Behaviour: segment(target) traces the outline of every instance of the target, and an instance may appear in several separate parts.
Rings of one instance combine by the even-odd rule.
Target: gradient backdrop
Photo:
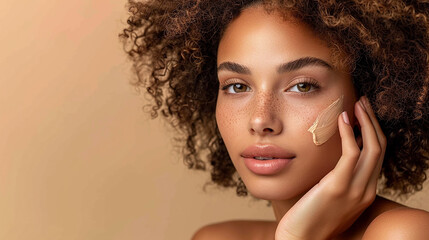
[[[46,0],[22,1],[3,0],[0,4],[0,27],[1,31],[0,60],[0,239],[65,240],[89,239],[93,240],[188,239],[197,228],[208,223],[230,219],[273,219],[273,214],[264,201],[237,198],[234,191],[222,191],[213,187],[202,190],[204,183],[209,180],[208,174],[186,170],[169,140],[172,135],[158,120],[153,121],[141,110],[145,100],[128,83],[132,78],[130,63],[126,59],[117,36],[125,24],[127,13],[124,0],[91,0],[62,1]],[[407,200],[405,204],[429,210],[429,195],[427,190]]]

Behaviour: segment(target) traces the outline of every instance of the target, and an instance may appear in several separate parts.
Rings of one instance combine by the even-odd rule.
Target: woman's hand
[[[342,155],[334,169],[309,191],[286,213],[279,223],[275,235],[275,240],[308,239],[327,239],[335,236],[346,230],[374,200],[376,195],[377,180],[381,169],[386,147],[386,139],[366,97],[362,97],[355,105],[355,115],[361,127],[363,146],[362,151],[358,146],[346,112],[340,115],[338,119],[339,130],[342,143]]]

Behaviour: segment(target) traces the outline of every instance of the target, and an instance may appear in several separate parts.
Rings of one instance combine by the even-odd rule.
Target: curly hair
[[[429,3],[416,0],[399,1],[333,0],[260,0],[256,1],[248,0],[157,0],[140,2],[133,0],[129,0],[128,5],[130,14],[127,26],[119,36],[123,42],[125,50],[132,61],[136,75],[136,82],[131,82],[137,89],[144,88],[151,97],[150,111],[153,118],[162,115],[182,136],[184,162],[189,168],[205,170],[210,164],[211,180],[222,187],[237,187],[238,195],[246,195],[246,190],[236,173],[216,124],[215,112],[218,88],[216,61],[218,44],[226,27],[245,8],[253,4],[261,4],[269,11],[277,11],[285,16],[291,16],[309,25],[315,33],[330,44],[333,54],[339,54],[342,63],[350,66],[352,79],[359,95],[366,95],[371,102],[388,142],[381,175],[384,179],[384,189],[406,194],[421,190],[426,177],[426,171],[429,167],[429,123],[428,117],[429,79],[428,72],[429,54]]]

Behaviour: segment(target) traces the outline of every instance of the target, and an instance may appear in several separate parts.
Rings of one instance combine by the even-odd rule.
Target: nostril
[[[265,128],[264,127],[263,132],[270,132],[270,133],[274,131],[273,129],[269,128]]]
[[[253,121],[249,121],[249,129],[248,127],[249,132],[253,135],[258,135],[264,136],[280,134],[282,131],[283,126],[282,126],[281,122],[277,119],[273,119],[273,120],[269,119],[256,118],[251,120]]]

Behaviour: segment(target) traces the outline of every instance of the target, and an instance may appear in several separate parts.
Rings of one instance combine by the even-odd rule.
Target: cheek
[[[287,113],[288,116],[284,118],[285,122],[284,123],[284,139],[288,142],[293,142],[300,143],[297,145],[305,148],[309,147],[312,143],[313,146],[312,137],[311,133],[307,131],[313,122],[317,114],[313,113],[316,111],[306,110],[297,111],[293,114]]]
[[[308,131],[321,112],[325,109],[326,106],[317,106],[313,105],[306,108],[310,110],[300,112],[301,116],[300,119],[294,119],[300,123],[294,134],[296,136],[293,140],[297,149],[296,149],[300,154],[300,158],[302,161],[302,169],[307,171],[312,177],[308,179],[310,182],[314,180],[315,182],[319,180],[331,170],[334,168],[341,155],[341,139],[338,130],[337,124],[335,124],[336,129],[334,133],[327,141],[320,145],[316,145],[313,140],[313,134]]]
[[[241,113],[239,110],[235,109],[232,105],[228,104],[224,104],[222,101],[218,101],[216,108],[216,120],[220,134],[228,148],[230,142],[234,140],[234,136],[239,136],[239,134],[244,129],[240,129],[243,125]]]
[[[308,131],[312,133],[313,137],[313,142],[317,145],[321,145],[330,139],[338,130],[338,117],[343,110],[343,95],[335,101],[325,109],[320,112],[313,124],[308,130]]]
[[[285,135],[287,135],[289,139],[299,140],[302,144],[307,146],[310,144],[314,145],[312,138],[312,134],[308,130],[313,124],[317,117],[319,113],[323,108],[323,106],[319,106],[314,102],[309,102],[303,103],[299,101],[291,101],[291,105],[285,106],[286,111],[283,116]]]
[[[322,178],[335,167],[337,163],[341,156],[341,140],[338,134],[335,134],[330,140],[319,146],[313,145],[315,144],[310,145],[308,150],[303,153],[302,157],[309,159],[313,159],[313,161],[306,162],[306,166],[303,167],[308,170],[309,176],[311,176],[314,181],[313,184],[317,182]]]
[[[350,120],[350,123],[352,127],[354,126],[357,120],[355,116],[354,115],[354,107],[356,100],[357,99],[351,99],[347,101],[345,99],[344,107],[344,111],[346,111]]]
[[[307,176],[305,180],[303,180],[303,184],[310,186],[314,185],[330,171],[333,169],[341,156],[341,140],[338,131],[327,141],[320,145],[314,145],[312,133],[306,130],[312,125],[318,114],[309,115],[305,125],[303,124],[300,130],[303,137],[301,138],[296,137],[293,141],[294,141],[300,163],[297,171]]]

